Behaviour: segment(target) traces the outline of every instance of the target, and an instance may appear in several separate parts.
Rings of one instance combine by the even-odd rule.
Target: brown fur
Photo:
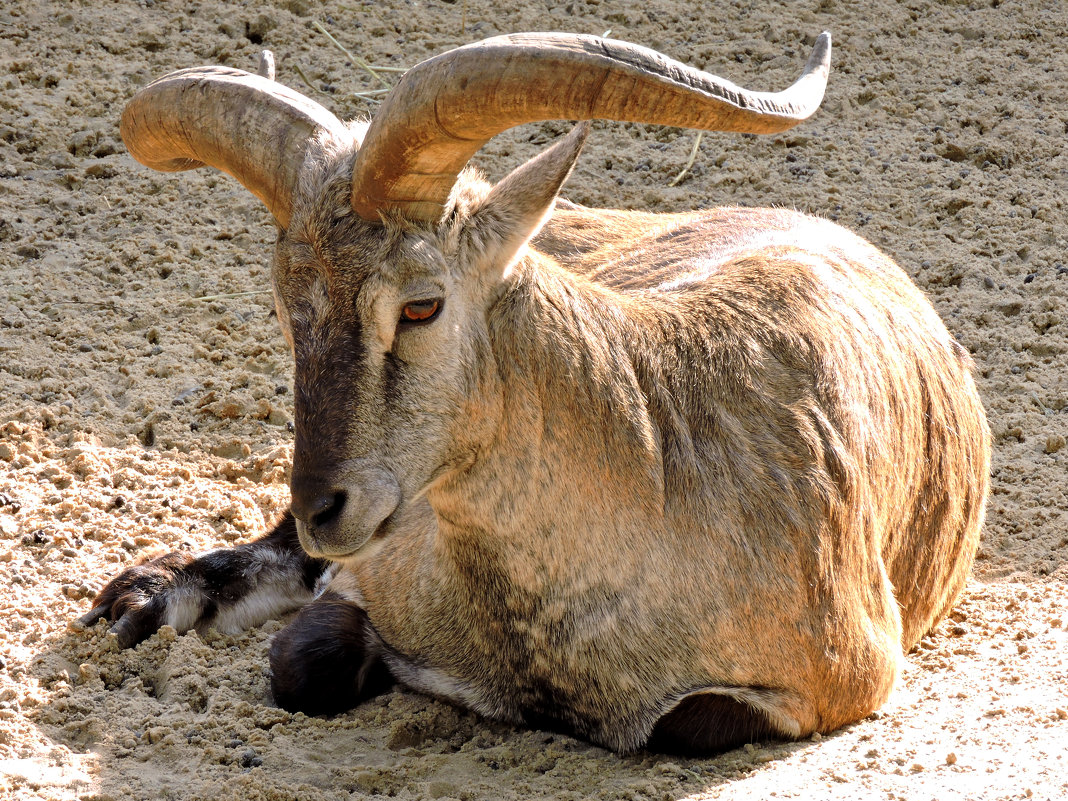
[[[302,514],[301,542],[310,553],[347,563],[330,589],[360,604],[383,641],[401,658],[463,688],[446,694],[505,720],[550,721],[623,752],[643,745],[661,717],[693,691],[719,693],[754,710],[780,735],[798,737],[858,720],[887,700],[905,652],[948,611],[963,586],[978,542],[989,475],[989,435],[967,356],[905,274],[878,250],[831,222],[784,210],[726,209],[671,215],[591,210],[563,203],[545,220],[582,143],[576,134],[492,188],[465,172],[441,225],[362,221],[349,208],[350,150],[327,142],[295,199],[292,225],[279,239],[274,275],[280,319],[297,357],[295,499],[331,514]],[[445,299],[439,319],[416,329],[397,324],[400,307],[431,295]]]

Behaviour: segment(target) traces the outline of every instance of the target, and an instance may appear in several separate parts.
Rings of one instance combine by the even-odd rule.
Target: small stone
[[[111,178],[118,174],[116,168],[111,164],[104,162],[97,161],[86,166],[84,172],[86,176],[94,178],[103,179]]]
[[[952,765],[956,764],[957,760],[957,756],[954,752],[950,752],[946,757],[945,761],[947,765]]]
[[[1028,652],[1029,648],[1025,643],[1018,643],[1018,654],[1025,654]]]
[[[1066,445],[1066,439],[1063,435],[1055,434],[1048,437],[1046,441],[1044,450],[1046,454],[1053,454],[1061,450]]]
[[[989,289],[997,288],[995,282],[988,276],[983,278],[984,286]]]
[[[157,743],[163,739],[171,731],[167,728],[162,726],[148,728],[144,734],[144,738],[151,744]]]
[[[204,389],[201,385],[197,384],[186,388],[179,392],[172,401],[172,405],[176,406],[183,405],[191,399],[196,394]]]
[[[22,543],[25,545],[44,545],[52,542],[52,537],[42,530],[38,529],[29,534],[25,535],[22,539]]]

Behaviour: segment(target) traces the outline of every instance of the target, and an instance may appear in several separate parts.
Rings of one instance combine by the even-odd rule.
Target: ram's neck
[[[663,514],[663,471],[658,428],[650,418],[643,374],[651,359],[648,329],[643,333],[643,302],[586,280],[535,254],[523,260],[513,273],[509,289],[497,303],[489,320],[495,376],[492,404],[499,412],[499,423],[469,470],[446,482],[431,500],[440,514],[462,526],[555,529],[575,526],[581,521],[615,530],[640,516],[644,525]],[[620,508],[620,498],[627,498],[630,508]]]

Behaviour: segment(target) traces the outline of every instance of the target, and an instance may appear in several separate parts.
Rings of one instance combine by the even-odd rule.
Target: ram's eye
[[[439,313],[444,303],[438,299],[431,299],[413,302],[406,304],[401,310],[400,321],[403,323],[427,323],[433,320]]]

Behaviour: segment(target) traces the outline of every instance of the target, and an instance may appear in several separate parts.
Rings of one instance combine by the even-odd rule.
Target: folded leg
[[[394,681],[382,658],[384,647],[363,609],[335,593],[329,592],[303,608],[289,625],[275,636],[269,653],[272,673],[272,690],[276,702],[284,709],[313,715],[336,714],[352,708],[362,701],[388,690]]]

